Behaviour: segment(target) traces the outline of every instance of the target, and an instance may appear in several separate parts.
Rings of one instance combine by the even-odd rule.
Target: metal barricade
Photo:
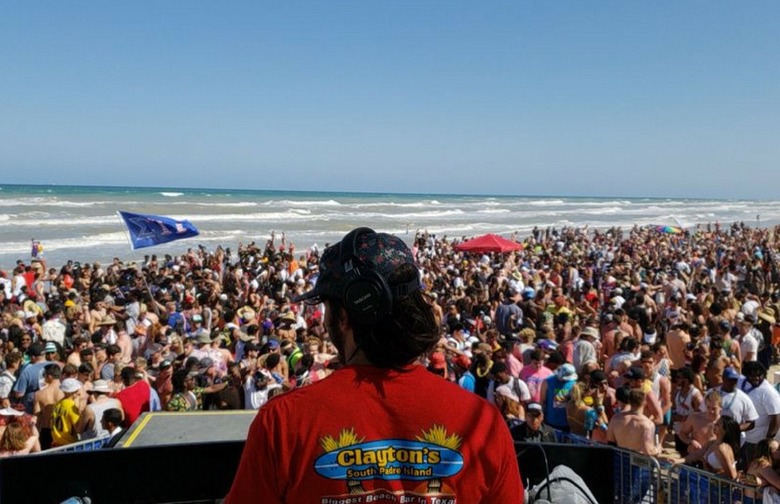
[[[612,446],[613,460],[614,503],[639,504],[760,504],[762,500],[761,488],[732,480],[704,470],[681,464],[672,465],[664,460]],[[596,446],[605,446],[586,437],[555,430],[556,443],[565,445]]]
[[[110,440],[110,436],[106,436],[98,438],[82,441],[55,448],[50,448],[39,453],[46,454],[62,452],[85,451],[99,450],[103,448],[105,444]]]
[[[564,444],[587,445],[593,445],[598,444],[587,437],[556,430],[555,429],[556,441],[559,443]]]
[[[628,450],[613,448],[614,454],[614,481],[615,485],[614,498],[614,503],[651,504],[665,502],[661,469],[657,460],[653,457],[644,455]]]
[[[675,464],[669,471],[669,490],[668,503],[674,504],[757,504],[762,502],[761,491],[758,487],[741,483],[706,471],[682,464]]]

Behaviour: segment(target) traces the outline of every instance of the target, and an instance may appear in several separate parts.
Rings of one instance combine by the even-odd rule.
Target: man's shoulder
[[[643,414],[633,414],[629,415],[624,415],[624,424],[632,429],[639,428],[650,428],[655,429],[655,425],[648,417]]]
[[[764,393],[773,397],[780,399],[780,393],[769,381],[764,379],[758,388],[760,390]]]
[[[36,363],[30,363],[23,367],[20,373],[20,380],[22,377],[27,378],[32,377],[41,372],[45,366],[49,364],[49,362],[40,362]]]
[[[735,395],[735,399],[740,401],[747,402],[751,404],[752,404],[752,401],[747,393],[742,390],[736,387],[734,391]]]
[[[627,422],[628,416],[622,411],[617,411],[612,416],[609,421],[609,425],[613,425],[618,426],[625,424]]]
[[[638,420],[638,424],[643,427],[647,429],[650,429],[654,431],[656,427],[654,422],[651,419],[644,415],[638,415],[639,419]]]

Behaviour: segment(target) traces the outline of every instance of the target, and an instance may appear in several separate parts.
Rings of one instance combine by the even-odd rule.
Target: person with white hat
[[[597,369],[598,365],[597,356],[599,352],[596,349],[600,336],[599,330],[594,327],[587,326],[583,328],[580,333],[579,338],[575,341],[573,351],[573,364],[578,374],[582,374],[584,366],[594,365]],[[588,373],[593,369],[588,369],[584,372]]]
[[[111,434],[102,428],[101,421],[104,411],[113,408],[122,409],[122,405],[120,401],[109,396],[113,391],[106,380],[95,380],[92,387],[88,392],[95,400],[87,406],[79,419],[76,430],[81,440],[93,439]]]
[[[503,384],[495,387],[494,397],[494,401],[504,417],[507,425],[510,429],[521,424],[524,420],[525,412],[520,398],[509,384]]]
[[[76,429],[81,413],[78,404],[74,398],[80,391],[83,385],[77,379],[69,378],[62,381],[60,388],[65,395],[55,406],[52,413],[52,446],[56,447],[63,446],[77,442],[78,438]]]
[[[542,405],[537,402],[532,402],[527,405],[525,416],[525,421],[521,424],[516,426],[511,429],[512,436],[515,441],[524,442],[556,442],[556,436],[554,430],[544,423],[544,417]]]

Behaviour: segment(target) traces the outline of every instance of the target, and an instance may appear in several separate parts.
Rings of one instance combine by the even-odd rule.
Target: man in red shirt
[[[117,393],[115,397],[121,402],[124,415],[123,428],[129,428],[142,413],[150,411],[150,406],[151,388],[148,382],[131,367],[124,367],[121,372],[121,378],[126,388]]]
[[[439,340],[439,331],[431,306],[421,292],[419,274],[412,254],[400,238],[359,227],[323,253],[317,285],[296,300],[325,304],[325,324],[344,367],[317,383],[277,396],[260,409],[249,431],[242,458],[226,503],[262,502],[366,502],[381,503],[446,501],[464,503],[523,503],[523,490],[511,436],[498,410],[481,398],[432,373],[418,363],[418,358],[431,350]]]

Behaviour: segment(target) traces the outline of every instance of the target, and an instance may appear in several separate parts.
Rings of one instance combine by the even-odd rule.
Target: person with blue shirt
[[[19,377],[15,383],[13,389],[13,397],[18,399],[21,398],[26,413],[32,414],[35,394],[41,387],[43,383],[43,375],[44,369],[50,362],[45,359],[44,350],[45,346],[38,341],[30,346],[28,353],[30,357],[30,363],[26,364],[21,370]]]
[[[460,354],[453,358],[452,361],[455,366],[457,371],[462,373],[457,382],[460,387],[471,392],[475,391],[476,380],[474,374],[470,371],[471,361],[465,354]]]
[[[566,363],[556,369],[553,375],[549,376],[542,384],[540,395],[542,401],[543,411],[547,425],[555,429],[565,432],[569,432],[569,426],[566,411],[566,407],[573,387],[576,382],[578,377],[573,364]]]

